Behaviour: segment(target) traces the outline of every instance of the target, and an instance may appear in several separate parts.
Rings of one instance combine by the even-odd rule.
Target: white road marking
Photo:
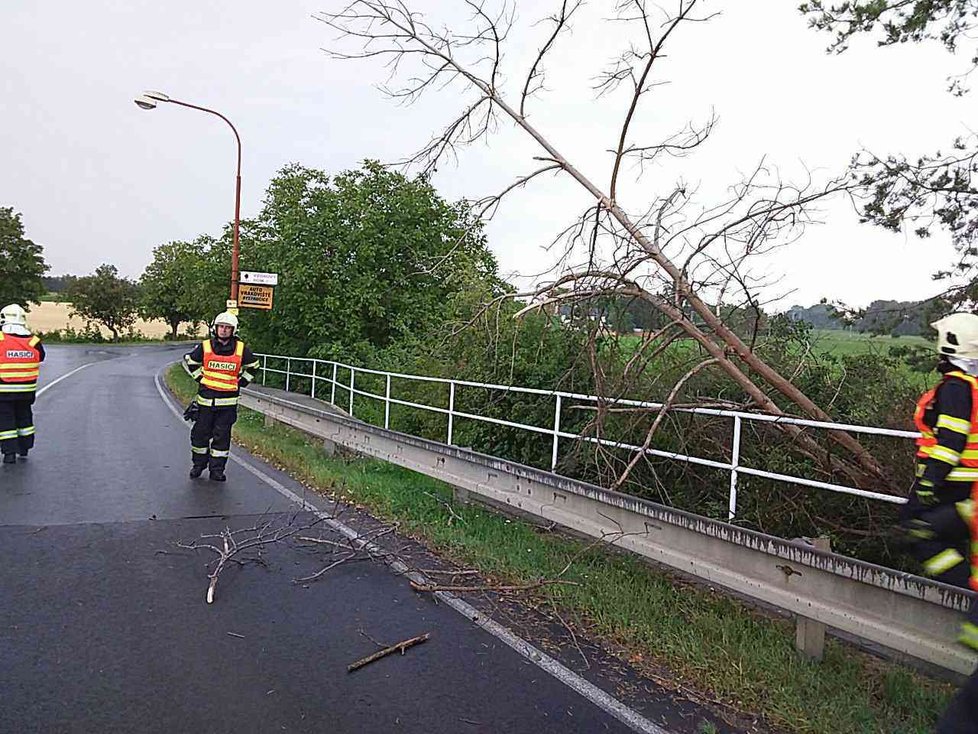
[[[595,705],[634,730],[643,734],[673,734],[658,726],[517,635],[476,608],[454,595],[444,592],[434,592],[441,601],[542,669]],[[233,454],[229,458],[297,505],[316,515],[338,532],[374,553],[381,555],[385,553],[382,549],[366,540],[355,530],[331,517],[264,472]],[[390,560],[387,564],[399,574],[421,584],[431,584],[430,580],[419,573],[412,572],[403,562]],[[161,398],[174,415],[183,420],[182,412],[174,405],[171,397],[163,388],[160,377],[164,366],[155,375],[155,383]]]
[[[39,398],[42,394],[55,385],[73,375],[83,369],[90,366],[95,362],[84,364],[49,383],[37,390],[36,395]]]

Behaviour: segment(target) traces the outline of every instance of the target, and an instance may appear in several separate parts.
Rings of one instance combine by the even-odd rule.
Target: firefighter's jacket
[[[33,400],[36,391],[40,368],[40,363],[45,359],[45,350],[38,337],[27,334],[22,335],[0,332],[0,400]]]
[[[213,338],[205,340],[196,346],[194,350],[184,356],[184,365],[189,374],[199,383],[197,399],[198,404],[207,407],[225,407],[237,405],[240,387],[244,387],[254,380],[254,376],[259,364],[258,360],[247,346],[235,336],[225,342]]]

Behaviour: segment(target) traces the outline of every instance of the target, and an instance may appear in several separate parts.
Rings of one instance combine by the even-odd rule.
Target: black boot
[[[205,467],[206,466],[194,464],[189,473],[189,477],[192,479],[196,479],[200,477]]]
[[[225,482],[226,478],[223,468],[211,468],[209,474],[210,481]]]
[[[18,451],[19,456],[25,460],[28,456],[29,449],[23,449],[23,448]]]
[[[16,463],[16,453],[3,453],[3,464],[11,464]]]

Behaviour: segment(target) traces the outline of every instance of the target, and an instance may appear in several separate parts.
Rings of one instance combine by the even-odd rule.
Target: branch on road
[[[416,645],[427,641],[430,637],[430,633],[423,634],[390,646],[371,655],[361,659],[353,663],[348,666],[348,672],[352,672],[392,653],[399,652],[403,655],[405,650]]]
[[[310,582],[320,578],[332,569],[345,563],[365,560],[374,561],[385,561],[392,557],[400,557],[394,552],[377,552],[374,548],[374,544],[379,538],[395,533],[397,524],[374,529],[364,533],[358,533],[357,538],[345,538],[341,541],[319,537],[299,536],[300,541],[329,546],[333,553],[343,552],[341,556],[333,560],[314,574],[296,579],[296,583]]]
[[[217,557],[213,569],[208,575],[209,582],[205,598],[208,605],[214,602],[216,586],[220,576],[229,563],[244,565],[251,563],[264,564],[262,554],[266,546],[286,540],[297,533],[309,530],[323,521],[324,517],[316,517],[311,522],[299,523],[299,511],[288,514],[274,516],[263,522],[264,514],[254,526],[231,531],[228,525],[219,534],[207,534],[189,543],[177,541],[177,547],[190,550],[204,549],[213,552]]]

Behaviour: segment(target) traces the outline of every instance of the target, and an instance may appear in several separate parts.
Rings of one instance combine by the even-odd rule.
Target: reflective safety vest
[[[35,393],[39,375],[40,361],[40,351],[35,346],[41,341],[35,336],[20,336],[0,332],[0,393]]]
[[[971,387],[972,405],[970,423],[964,426],[964,420],[938,416],[933,427],[925,423],[925,412],[931,407],[940,384],[925,393],[918,401],[914,415],[914,422],[921,434],[916,441],[918,449],[916,455],[919,460],[935,458],[955,466],[945,478],[950,481],[978,482],[978,381],[975,377],[959,371],[947,372],[946,377],[955,377],[966,381]],[[965,448],[958,457],[952,452],[938,444],[936,432],[941,426],[967,435]]]
[[[244,344],[241,340],[237,341],[234,355],[218,355],[213,351],[210,339],[202,341],[203,355],[201,385],[216,391],[237,392],[239,388],[238,380],[242,370]]]

